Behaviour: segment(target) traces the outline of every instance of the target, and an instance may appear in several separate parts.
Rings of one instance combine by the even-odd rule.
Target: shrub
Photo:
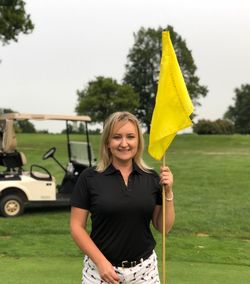
[[[220,134],[233,134],[235,131],[233,123],[230,120],[226,119],[219,119],[214,122],[218,125],[218,126],[221,132],[222,133],[217,133]]]
[[[234,132],[234,128],[233,123],[228,120],[224,119],[220,119],[213,121],[209,120],[201,119],[195,124],[194,123],[193,130],[194,132],[201,135],[208,134],[233,134]]]

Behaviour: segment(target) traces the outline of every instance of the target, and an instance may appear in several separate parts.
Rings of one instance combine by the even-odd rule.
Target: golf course
[[[174,174],[174,192],[176,216],[175,226],[166,238],[166,284],[246,284],[250,283],[250,135],[207,135],[183,134],[176,137],[166,155],[166,162]],[[6,218],[0,217],[0,283],[9,284],[28,284],[32,283],[41,284],[74,284],[81,283],[82,255],[70,236],[69,227],[70,208],[27,208],[22,216],[14,218]],[[55,155],[59,161],[65,165],[67,160],[65,136],[60,134],[17,134],[18,145],[17,149],[25,153],[28,163],[23,167],[28,171],[31,164],[38,164],[47,168],[60,184],[63,174],[62,170],[52,159],[42,160],[42,155],[51,147],[55,146],[57,150]],[[162,163],[152,159],[147,152],[148,136],[145,136],[144,160],[158,172]],[[153,230],[157,243],[156,252],[158,256],[159,267],[161,271],[161,234]],[[98,156],[99,140],[99,135],[91,135],[91,141],[95,155]],[[81,135],[74,135],[75,140],[81,140]]]

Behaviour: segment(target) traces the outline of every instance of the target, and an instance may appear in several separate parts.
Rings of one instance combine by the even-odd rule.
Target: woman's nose
[[[122,138],[121,142],[121,146],[123,146],[123,147],[128,145],[127,140],[125,137],[123,138]]]

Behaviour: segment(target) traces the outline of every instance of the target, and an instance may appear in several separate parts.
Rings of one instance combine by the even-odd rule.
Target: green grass
[[[249,175],[250,155],[250,136],[209,136],[181,135],[176,138],[168,152],[166,159],[174,174],[175,182],[174,190],[175,194],[176,222],[173,229],[167,238],[166,251],[167,257],[166,270],[168,284],[190,283],[237,283],[248,284],[250,280],[250,185]],[[0,218],[0,282],[9,284],[16,283],[80,283],[82,260],[82,255],[73,242],[69,234],[69,209],[27,209],[24,215],[18,218]],[[64,163],[67,161],[66,156],[65,139],[64,135],[32,135],[18,135],[19,147],[26,155],[30,164],[35,163],[48,167],[59,183],[63,174],[60,168],[51,160],[43,161],[41,158],[44,152],[52,146],[57,146],[57,158]],[[161,270],[161,235],[154,230],[154,235],[157,240],[157,250],[159,265]],[[161,162],[155,161],[145,152],[145,160],[158,171]],[[92,139],[95,153],[97,154],[99,137],[95,135]]]

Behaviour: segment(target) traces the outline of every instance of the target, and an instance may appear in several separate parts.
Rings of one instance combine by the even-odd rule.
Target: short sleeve
[[[71,198],[71,206],[89,210],[90,206],[90,198],[89,194],[87,178],[88,176],[88,169],[86,170],[84,170],[80,175],[74,188]]]
[[[160,177],[157,172],[153,171],[154,179],[154,184],[156,191],[156,204],[158,205],[162,205],[162,188],[160,184]]]

